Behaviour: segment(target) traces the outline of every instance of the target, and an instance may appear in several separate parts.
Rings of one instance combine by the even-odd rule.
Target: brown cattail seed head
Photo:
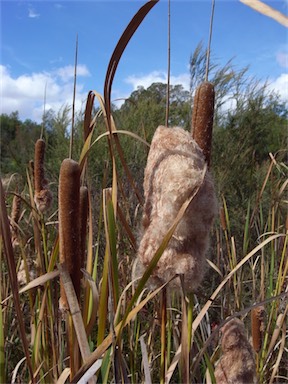
[[[80,271],[81,265],[79,244],[80,238],[79,225],[80,201],[80,168],[78,163],[70,159],[66,159],[61,163],[59,182],[59,247],[60,263],[65,263],[68,272],[70,273],[74,288],[78,298],[80,297]],[[60,308],[65,310],[69,308],[64,288],[61,283],[61,289]]]
[[[257,353],[261,350],[265,324],[264,325],[265,308],[262,306],[260,306],[253,309],[251,313],[251,324],[252,338],[253,348],[256,353]]]
[[[20,218],[21,202],[21,197],[16,195],[14,195],[12,203],[11,218],[11,225],[12,243],[13,247],[14,247],[19,244],[18,239],[18,228],[17,226]]]
[[[213,84],[209,82],[203,82],[196,90],[194,98],[193,112],[192,117],[192,135],[194,139],[199,146],[202,150],[206,161],[209,167],[210,164],[211,152],[213,123],[214,109],[215,93]]]
[[[34,179],[35,191],[34,200],[39,211],[43,212],[50,208],[52,201],[52,194],[48,188],[48,183],[44,175],[44,167],[45,145],[45,141],[41,139],[38,139],[35,145],[35,149],[34,172]]]
[[[134,270],[134,278],[139,277],[151,261],[185,201],[199,188],[198,192],[191,201],[176,229],[170,241],[153,272],[150,282],[152,286],[158,286],[168,281],[175,275],[184,275],[184,286],[187,292],[197,289],[202,280],[206,263],[206,255],[209,243],[209,233],[217,208],[214,186],[211,176],[208,171],[203,179],[203,174],[205,167],[205,161],[202,151],[188,132],[179,127],[169,128],[161,126],[156,129],[151,145],[144,176],[144,191],[145,201],[143,213],[143,235],[139,245],[137,261]],[[180,288],[180,279],[174,279],[170,284],[171,288]]]
[[[221,328],[222,336],[221,343],[222,355],[215,368],[215,378],[217,384],[226,384],[235,383],[239,384],[256,383],[256,368],[253,350],[246,336],[246,333],[243,322],[238,319],[232,319]]]
[[[12,208],[11,212],[12,226],[13,224],[13,223],[18,224],[20,217],[21,201],[21,197],[17,195],[14,195],[12,203]]]

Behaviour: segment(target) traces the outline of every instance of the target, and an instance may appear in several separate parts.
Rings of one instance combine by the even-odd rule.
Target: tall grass
[[[156,2],[149,2],[140,9],[123,34],[112,56],[107,72],[104,97],[93,91],[88,94],[84,123],[84,144],[77,166],[77,186],[70,186],[64,196],[69,201],[64,211],[59,197],[60,222],[67,213],[70,230],[57,221],[58,207],[55,211],[39,212],[34,201],[35,188],[27,170],[27,183],[21,194],[22,202],[17,235],[20,243],[12,249],[9,219],[13,225],[11,208],[13,191],[1,189],[1,229],[0,250],[1,264],[0,365],[0,382],[86,382],[177,383],[181,382],[208,383],[215,382],[214,367],[220,355],[218,331],[227,322],[227,318],[240,317],[255,346],[257,373],[260,383],[284,382],[288,380],[287,337],[288,288],[287,229],[286,213],[287,167],[273,154],[257,200],[247,203],[246,219],[241,238],[235,238],[230,222],[229,208],[223,195],[221,214],[213,226],[209,270],[198,292],[187,294],[183,288],[177,293],[169,291],[169,281],[153,291],[145,286],[190,201],[184,204],[144,273],[136,282],[132,280],[132,266],[135,261],[137,229],[130,224],[134,221],[131,215],[138,203],[143,203],[143,197],[127,164],[118,136],[125,135],[146,145],[145,141],[131,132],[118,131],[111,113],[110,96],[113,77],[122,54],[132,35]],[[91,204],[91,196],[95,191],[95,180],[89,178],[90,153],[105,143],[108,139],[109,167],[102,170],[102,190],[97,191],[99,197],[97,210]],[[67,254],[61,242],[64,236],[73,234],[75,227],[80,234],[79,249],[73,249],[77,243],[70,243],[71,265],[84,266],[81,285],[78,274],[74,281],[62,257]],[[118,176],[122,170],[127,177],[129,188],[136,197],[134,207],[128,204],[127,188],[122,188],[123,180]],[[67,300],[67,316],[59,311],[60,275]],[[26,273],[26,283],[21,288],[17,282],[17,272],[23,259]],[[107,130],[105,134],[97,134],[97,120],[104,115]],[[253,318],[260,308],[265,310],[265,316],[250,324],[251,311]],[[93,116],[93,106],[98,99],[100,112]],[[86,185],[83,203],[79,195],[81,185]],[[76,214],[72,221],[68,213],[76,207]],[[73,259],[86,255],[84,262]],[[261,326],[261,344],[257,337]],[[58,228],[61,233],[59,250]],[[30,279],[33,271],[38,277]],[[63,192],[60,179],[60,196]],[[108,175],[111,183],[107,189]]]

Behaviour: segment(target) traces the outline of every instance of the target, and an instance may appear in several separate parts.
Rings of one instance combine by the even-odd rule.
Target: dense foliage
[[[236,213],[246,207],[247,202],[256,198],[255,193],[260,187],[270,159],[269,154],[276,155],[280,149],[280,159],[285,160],[285,150],[287,142],[287,107],[274,92],[269,92],[266,84],[262,85],[255,80],[248,83],[246,69],[236,72],[230,62],[223,68],[214,67],[212,79],[215,84],[216,95],[212,158],[212,170],[214,174],[219,196],[224,195],[228,202],[230,209]],[[58,112],[48,111],[45,115],[41,125],[29,120],[21,122],[17,112],[1,115],[1,171],[4,178],[18,172],[25,180],[25,170],[29,161],[33,159],[34,143],[39,138],[44,124],[44,137],[47,143],[46,164],[49,180],[57,183],[60,166],[63,159],[68,156],[71,120],[69,107],[65,106]],[[157,126],[165,123],[166,97],[167,88],[165,84],[155,83],[146,89],[140,87],[130,95],[119,109],[114,109],[114,118],[118,129],[135,133],[149,143]],[[189,130],[191,123],[191,106],[193,98],[181,85],[170,86],[170,110],[169,125],[182,127]],[[137,184],[141,186],[148,148],[142,143],[127,135],[119,135],[125,157]],[[106,140],[102,140],[90,154],[92,166],[90,170],[92,178],[97,179],[102,174],[103,166],[109,157]],[[80,112],[76,118],[74,138],[74,158],[79,158],[83,141],[83,116]],[[201,66],[201,51],[196,50],[197,58],[191,56],[191,67],[195,65]],[[105,131],[105,124],[100,114],[96,129],[97,135]],[[195,87],[193,76],[202,77],[200,73],[191,70],[191,87]]]

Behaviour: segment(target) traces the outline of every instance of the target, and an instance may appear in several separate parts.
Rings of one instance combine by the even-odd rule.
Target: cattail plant
[[[235,383],[240,384],[255,383],[257,382],[256,375],[256,368],[253,350],[247,338],[243,322],[238,319],[232,319],[222,327],[221,331],[222,335],[221,343],[222,355],[216,365],[215,372],[216,384],[226,384]]]
[[[256,353],[257,353],[261,350],[263,338],[265,327],[264,321],[265,309],[263,306],[261,306],[254,308],[251,312],[251,322],[252,342],[253,348]]]
[[[70,274],[78,300],[80,296],[80,282],[81,276],[80,272],[81,264],[81,259],[79,243],[80,241],[80,223],[79,219],[80,209],[80,168],[78,163],[71,159],[64,159],[61,165],[59,181],[59,245],[60,263],[64,263],[67,270]],[[68,310],[69,306],[63,285],[61,284],[61,295],[59,304],[60,310]]]
[[[169,128],[159,125],[152,140],[144,176],[144,191],[145,201],[143,215],[143,235],[139,246],[137,263],[134,269],[134,277],[139,276],[148,265],[159,247],[165,235],[175,219],[182,205],[196,193],[192,199],[184,215],[178,225],[170,241],[153,272],[150,280],[151,286],[158,286],[168,281],[175,275],[184,275],[183,284],[187,292],[194,291],[200,284],[204,274],[206,259],[206,255],[209,243],[209,233],[217,208],[214,186],[210,173],[206,172],[205,159],[201,150],[188,132],[179,127]],[[174,279],[169,285],[174,288],[180,288],[180,279]]]
[[[48,187],[48,183],[46,179],[45,180],[44,169],[45,143],[43,139],[38,139],[35,145],[34,173],[34,179],[35,191],[34,200],[39,211],[43,212],[47,211],[50,207],[52,202],[52,196],[51,192]]]
[[[197,88],[195,93],[194,100],[192,119],[192,136],[196,142],[202,150],[206,161],[209,167],[210,163],[211,154],[212,132],[213,127],[214,105],[215,95],[214,86],[211,82],[205,81]]]
[[[19,245],[18,236],[18,223],[20,218],[21,204],[21,197],[17,195],[14,195],[13,197],[11,215],[11,219],[10,224],[11,228],[12,242],[13,247],[16,247],[14,246]]]

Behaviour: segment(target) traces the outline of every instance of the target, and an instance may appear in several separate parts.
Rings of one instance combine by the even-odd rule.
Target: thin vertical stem
[[[170,0],[168,0],[168,45],[167,72],[167,86],[166,105],[166,113],[165,124],[168,128],[169,123],[169,119],[170,101],[170,72],[171,52],[171,21],[170,4]]]
[[[181,343],[182,347],[181,354],[181,379],[184,383],[188,383],[190,382],[189,375],[189,347],[190,343],[189,338],[189,331],[187,313],[187,308],[184,290],[183,291],[184,280],[182,276],[181,275],[182,293],[181,303],[182,309],[182,317],[181,338]]]
[[[160,377],[160,384],[162,384],[165,382],[166,366],[166,333],[167,313],[167,294],[166,287],[164,287],[162,291],[161,300],[161,305],[160,309],[161,317],[161,360],[160,364],[161,368],[160,367],[161,372]]]
[[[75,117],[75,107],[76,91],[76,87],[77,71],[78,51],[78,35],[77,33],[76,40],[75,58],[74,71],[74,83],[73,94],[72,113],[71,133],[70,139],[70,143],[69,156],[70,160],[72,158],[73,138],[74,133]]]
[[[210,54],[212,35],[213,24],[214,12],[215,4],[215,0],[212,0],[211,11],[210,23],[209,32],[208,45],[207,50],[206,63],[205,80],[206,81],[208,81],[208,77],[210,60]]]
[[[44,99],[43,114],[41,130],[40,139],[43,139],[44,131],[45,127],[46,113],[46,99],[47,87],[47,83],[46,81],[44,92]]]

